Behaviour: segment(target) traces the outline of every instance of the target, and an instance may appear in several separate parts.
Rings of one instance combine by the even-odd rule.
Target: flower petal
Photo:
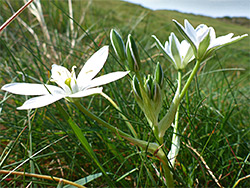
[[[197,43],[196,45],[199,46],[199,43],[206,37],[209,32],[211,28],[210,26],[209,28],[204,24],[200,24],[200,26],[199,24],[195,30],[196,31]]]
[[[130,72],[128,71],[124,72],[118,71],[119,72],[115,72],[104,75],[94,79],[91,81],[89,87],[92,87],[90,88],[103,85],[117,80],[125,76]]]
[[[60,88],[56,86],[51,85],[47,85],[30,83],[12,83],[4,85],[1,89],[7,91],[11,93],[22,95],[46,95],[51,93],[54,94],[64,94],[64,91]]]
[[[59,65],[54,64],[52,65],[51,74],[52,74],[51,77],[52,81],[56,82],[59,85],[61,85],[60,82],[64,82],[62,83],[66,82],[64,81],[71,77],[71,74],[68,69],[64,67]]]
[[[177,27],[177,28],[183,37],[189,42],[193,49],[196,54],[197,50],[198,50],[196,45],[197,41],[196,34],[192,26],[188,26],[191,25],[187,20],[183,22],[185,22],[185,27],[188,27],[189,28],[189,32],[187,32],[187,29],[186,29],[179,23],[175,20],[173,18],[173,21]]]
[[[212,41],[211,42],[210,47],[208,48],[212,48],[218,46],[223,45],[227,43],[232,41],[232,38],[234,34],[232,33],[230,33],[224,36],[221,36],[217,38],[216,38]]]
[[[94,94],[98,94],[101,93],[103,88],[101,87],[97,88],[92,88],[81,91],[78,92],[68,96],[68,97],[73,98],[79,98],[87,96]]]
[[[71,74],[68,69],[64,67],[59,65],[53,64],[52,66],[51,73],[52,73],[51,77],[51,81],[54,82],[55,82],[61,87],[68,93],[72,92],[71,91],[68,85],[65,84],[65,81],[69,78],[71,78]],[[75,66],[74,65],[72,69],[74,70]]]
[[[174,59],[175,65],[177,69],[179,69],[181,65],[181,58],[179,50],[180,52],[180,43],[178,39],[177,38],[174,33],[171,33],[170,37],[169,38],[170,43],[171,47],[171,52]]]
[[[17,108],[19,110],[31,109],[43,107],[52,103],[61,99],[65,97],[65,95],[52,95],[48,94],[50,95],[45,95],[37,97],[32,98],[26,101],[25,102],[23,105]]]
[[[163,46],[160,41],[159,41],[155,35],[152,35],[152,36],[156,41],[157,47],[161,50],[163,54],[171,63],[175,64],[174,61],[174,60],[171,53],[170,48],[170,46],[167,40],[165,43],[165,47],[163,47]]]
[[[90,57],[90,58],[85,64],[79,74],[77,78],[77,82],[78,86],[82,86],[85,83],[91,80],[91,79],[95,77],[102,68],[103,67],[108,56],[108,46],[104,46]]]
[[[196,44],[197,41],[195,29],[193,27],[188,21],[187,19],[184,20],[185,30],[187,34],[194,44]]]

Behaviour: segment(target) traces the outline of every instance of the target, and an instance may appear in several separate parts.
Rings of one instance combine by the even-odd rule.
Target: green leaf
[[[95,173],[97,174],[93,174],[86,177],[80,179],[74,182],[75,183],[80,185],[84,185],[102,176],[104,174],[100,173]],[[75,188],[75,186],[71,185],[67,185],[62,188]]]

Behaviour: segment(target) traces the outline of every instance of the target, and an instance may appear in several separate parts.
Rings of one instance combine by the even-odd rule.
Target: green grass
[[[26,9],[19,17],[36,33],[38,40],[17,20],[13,21],[4,31],[1,35],[0,48],[0,86],[14,81],[21,82],[47,83],[50,77],[50,71],[52,63],[61,64],[70,69],[73,65],[77,66],[77,73],[90,56],[101,46],[110,45],[110,52],[108,60],[100,74],[121,70],[125,70],[125,65],[118,61],[110,44],[109,33],[112,27],[117,29],[125,41],[130,32],[136,40],[142,61],[142,72],[153,74],[154,67],[159,60],[164,70],[166,85],[166,97],[160,119],[166,112],[173,96],[176,83],[177,73],[167,60],[160,56],[151,35],[156,35],[162,43],[168,39],[171,30],[181,38],[171,19],[175,19],[182,23],[184,19],[188,19],[194,26],[203,23],[214,27],[218,36],[232,32],[236,35],[250,34],[249,27],[226,22],[219,19],[180,13],[175,11],[152,11],[139,6],[115,0],[94,1],[88,5],[88,1],[73,1],[74,29],[77,33],[75,47],[71,46],[72,36],[67,1],[53,0],[55,1],[42,1],[42,6],[51,41],[47,40],[36,18]],[[250,136],[249,121],[249,108],[250,88],[249,84],[250,38],[248,37],[237,43],[226,47],[216,52],[215,57],[204,64],[192,83],[187,96],[183,101],[180,110],[180,117],[181,147],[174,170],[175,187],[213,187],[217,186],[205,165],[204,161],[221,184],[226,187],[232,187],[236,181],[249,174],[249,140]],[[59,177],[72,181],[100,173],[100,169],[77,139],[69,125],[63,118],[56,108],[55,104],[35,110],[27,111],[17,111],[16,107],[21,106],[27,97],[8,94],[1,90],[0,115],[0,170],[13,170],[29,157],[30,143],[32,144],[32,154],[39,152],[33,159],[25,161],[16,171],[32,172],[30,161],[34,164],[34,173]],[[156,171],[161,171],[159,161],[156,157],[145,152],[104,128],[99,124],[80,112],[73,104],[60,100],[62,105],[81,129],[114,186],[121,187],[151,187],[164,186],[163,180],[156,175]],[[110,96],[120,107],[123,115],[127,117],[141,139],[148,140],[152,139],[151,131],[142,112],[133,97],[130,84],[131,78],[128,76],[118,81],[104,86],[104,92]],[[100,96],[94,96],[81,99],[82,104],[98,116],[104,119],[111,124],[130,134],[129,129],[119,113],[107,100]],[[33,187],[56,187],[58,182],[10,175],[2,181],[5,175],[0,175],[0,187],[15,187],[26,186],[32,181]],[[23,5],[23,1],[10,1],[9,6],[5,1],[0,0],[0,25],[12,15],[10,4],[16,10]],[[86,184],[87,187],[104,187],[111,186],[107,177],[101,176]],[[172,128],[165,134],[165,147],[167,151],[171,145]],[[238,186],[249,187],[249,179],[241,180]],[[194,64],[189,64],[184,73],[191,70]],[[30,131],[32,131],[32,141],[30,137]],[[23,130],[26,125],[31,127]]]

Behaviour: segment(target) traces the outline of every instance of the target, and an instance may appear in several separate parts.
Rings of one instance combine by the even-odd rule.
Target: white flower
[[[185,27],[184,27],[179,23],[175,20],[173,20],[176,25],[178,29],[185,39],[189,42],[192,47],[194,51],[195,57],[198,59],[203,59],[203,60],[207,58],[211,55],[211,53],[220,48],[224,46],[233,42],[235,42],[247,36],[247,34],[246,34],[232,38],[233,37],[233,33],[231,33],[227,35],[216,38],[215,31],[212,27],[209,27],[203,24],[200,24],[195,30],[193,27],[185,18],[184,23]]]
[[[20,110],[26,109],[30,109],[42,107],[50,104],[63,98],[78,98],[94,94],[102,93],[102,87],[97,87],[114,81],[119,79],[123,77],[128,74],[128,71],[124,72],[115,72],[111,73],[95,78],[94,78],[103,67],[108,56],[108,46],[104,46],[93,55],[86,63],[76,78],[75,71],[73,70],[77,67],[73,65],[71,73],[65,67],[54,64],[51,71],[52,73],[51,80],[57,83],[60,87],[52,85],[37,84],[31,83],[12,83],[4,85],[1,89],[7,91],[11,93],[22,95],[36,95],[39,97],[35,97],[28,100],[20,107],[16,108]]]
[[[167,58],[175,67],[178,70],[184,69],[188,63],[192,61],[194,58],[193,50],[192,49],[189,43],[185,40],[184,40],[180,43],[178,39],[173,32],[171,34],[168,41],[165,42],[165,47],[163,47],[163,46],[157,38],[153,34],[153,37],[156,41],[159,47]]]

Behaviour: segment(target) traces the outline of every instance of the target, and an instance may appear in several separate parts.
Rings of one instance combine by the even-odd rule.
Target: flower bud
[[[156,83],[158,83],[161,89],[163,87],[164,79],[164,73],[161,66],[159,62],[158,62],[155,69],[154,79]]]
[[[162,105],[162,90],[159,85],[158,83],[154,83],[154,91],[153,100],[154,106],[153,104],[155,113],[158,117],[158,115],[160,112]]]
[[[121,61],[125,61],[126,59],[126,52],[124,43],[121,37],[117,31],[113,29],[111,29],[110,36],[111,42],[115,52],[118,57]]]
[[[151,76],[152,75],[148,75],[146,80],[145,83],[145,89],[147,92],[149,98],[152,99],[153,99],[154,93],[154,85],[153,80]]]
[[[142,97],[140,89],[139,82],[136,76],[134,75],[132,83],[134,94],[135,92],[136,97],[139,97],[137,98],[142,99]]]
[[[126,45],[126,50],[128,62],[128,65],[130,70],[136,72],[140,70],[140,63],[141,65],[140,60],[138,50],[135,42],[130,33],[128,36],[128,39]]]
[[[161,89],[158,83],[154,83],[154,91],[153,95],[154,93],[153,98],[154,102],[158,101],[157,102],[160,100],[161,102]]]

